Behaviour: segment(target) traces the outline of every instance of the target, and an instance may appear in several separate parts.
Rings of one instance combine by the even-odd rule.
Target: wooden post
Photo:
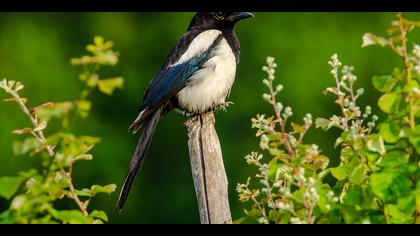
[[[222,153],[219,140],[214,126],[215,120],[213,112],[191,117],[184,123],[188,130],[188,143],[193,179],[199,208],[200,220],[202,224],[218,224],[231,223],[232,219],[229,205],[228,192],[228,182],[223,162]]]

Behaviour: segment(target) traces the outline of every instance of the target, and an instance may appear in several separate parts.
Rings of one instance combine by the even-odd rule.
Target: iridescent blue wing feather
[[[161,69],[150,84],[143,98],[143,100],[139,110],[140,114],[130,127],[129,130],[136,133],[141,128],[144,121],[163,104],[164,104],[174,96],[187,85],[189,78],[200,70],[205,62],[211,58],[213,50],[219,43],[222,39],[222,35],[219,35],[209,48],[203,53],[193,57],[188,61],[178,64],[166,66]]]

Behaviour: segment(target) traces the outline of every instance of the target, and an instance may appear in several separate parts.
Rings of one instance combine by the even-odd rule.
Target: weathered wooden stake
[[[228,192],[228,183],[223,161],[222,153],[219,140],[214,126],[215,122],[213,111],[205,114],[189,118],[185,123],[188,130],[188,145],[194,183],[199,208],[200,220],[202,224],[218,224],[231,223],[232,219],[229,205]]]

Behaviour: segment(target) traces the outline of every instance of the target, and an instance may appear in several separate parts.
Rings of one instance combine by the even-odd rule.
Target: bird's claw
[[[216,111],[221,109],[222,110],[226,112],[227,111],[227,107],[231,106],[229,105],[234,105],[234,103],[229,101],[227,102],[223,102],[218,104],[214,104],[210,109],[211,110]]]
[[[199,115],[203,114],[210,111],[215,111],[222,110],[226,112],[227,111],[227,107],[231,106],[229,105],[234,105],[234,103],[232,102],[223,102],[221,103],[215,104],[210,107],[207,111],[202,113],[198,112],[192,112],[184,110],[178,109],[175,110],[177,111],[187,118],[188,118]]]

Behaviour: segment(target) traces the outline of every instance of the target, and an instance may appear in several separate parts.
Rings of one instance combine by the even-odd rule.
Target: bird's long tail
[[[117,205],[118,210],[122,209],[126,201],[133,182],[135,178],[137,172],[140,168],[144,160],[145,155],[148,148],[153,135],[157,124],[162,115],[162,112],[165,106],[162,106],[154,112],[144,123],[143,130],[136,148],[131,161],[127,174],[125,181],[120,193]]]

